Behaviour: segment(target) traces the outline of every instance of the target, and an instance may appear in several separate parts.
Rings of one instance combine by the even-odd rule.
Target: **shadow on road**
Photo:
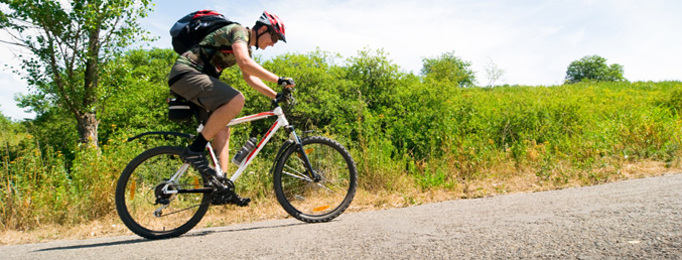
[[[42,252],[62,250],[69,250],[104,247],[124,245],[141,243],[157,241],[158,240],[152,240],[141,238],[134,238],[136,239],[122,241],[108,242],[88,244],[58,247],[46,248],[34,251],[35,252]],[[205,236],[216,233],[223,233],[236,232],[256,230],[265,229],[273,229],[294,226],[307,224],[305,223],[293,223],[291,224],[286,224],[274,226],[259,226],[253,227],[232,229],[216,230],[203,230],[189,233],[182,236],[179,238],[186,237],[198,237]],[[88,239],[81,242],[87,243]]]
[[[308,224],[307,223],[299,222],[297,223],[285,224],[273,226],[260,226],[244,228],[233,228],[235,229],[227,228],[220,228],[220,230],[205,230],[193,232],[185,235],[182,237],[193,237],[204,236],[216,233],[228,233],[235,232],[250,231],[255,230],[266,229],[281,228],[295,226]]]
[[[34,252],[36,252],[63,250],[80,249],[101,247],[114,246],[140,243],[153,241],[141,238],[136,238],[138,239],[131,240],[111,242],[99,243],[83,245],[66,246],[62,247],[45,248],[43,249],[37,250]]]

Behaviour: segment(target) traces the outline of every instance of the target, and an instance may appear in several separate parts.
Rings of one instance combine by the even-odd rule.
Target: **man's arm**
[[[272,82],[277,83],[278,79],[277,75],[265,69],[257,63],[249,56],[247,44],[245,42],[239,41],[232,44],[232,49],[238,65],[242,72],[243,77],[247,84],[266,96],[274,99],[276,96],[276,92],[263,83],[262,79]]]
[[[277,75],[265,69],[253,60],[249,55],[248,48],[246,43],[242,41],[239,41],[232,44],[232,49],[238,65],[243,73],[253,76],[257,77],[257,78],[275,83],[277,83],[278,79]]]
[[[242,71],[243,77],[247,84],[255,89],[261,93],[271,98],[272,99],[276,98],[276,92],[266,85],[263,82],[260,78],[251,75],[244,71]]]

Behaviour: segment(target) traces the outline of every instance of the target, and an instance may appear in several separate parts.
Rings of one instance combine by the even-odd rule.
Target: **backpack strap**
[[[218,48],[211,46],[199,46],[202,48],[207,49],[211,49],[210,53],[209,55],[205,54],[205,51],[200,51],[200,57],[204,64],[202,72],[211,76],[215,77],[219,77],[219,73],[215,67],[210,62],[213,57],[217,51],[220,51],[220,48]]]
[[[204,63],[204,68],[202,72],[215,77],[219,77],[219,73],[218,73],[216,68],[212,65],[211,66],[210,60],[212,59],[216,52],[221,51],[227,51],[232,54],[232,50],[231,46],[224,46],[216,47],[208,45],[199,45],[200,48],[206,49],[210,49],[210,54],[205,56],[204,52],[200,51],[200,57]],[[227,21],[221,21],[214,23],[208,31],[213,32],[225,26],[233,24],[240,24],[235,22],[225,20]],[[202,39],[197,42],[200,42],[204,39]]]

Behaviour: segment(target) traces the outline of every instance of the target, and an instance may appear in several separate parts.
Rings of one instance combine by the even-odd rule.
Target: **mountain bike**
[[[288,214],[301,221],[310,223],[331,221],[343,213],[353,200],[357,185],[357,169],[352,157],[346,148],[336,141],[326,137],[314,136],[299,138],[293,126],[289,124],[280,103],[293,100],[293,94],[286,88],[284,94],[272,100],[273,110],[230,120],[228,127],[272,117],[278,118],[251,151],[247,150],[244,158],[226,184],[217,182],[209,176],[204,176],[179,157],[184,147],[172,146],[161,146],[146,150],[132,160],[123,171],[117,183],[115,198],[118,215],[126,226],[137,235],[150,239],[160,239],[180,236],[195,227],[205,215],[213,199],[226,189],[234,189],[234,184],[276,132],[282,128],[288,132],[289,137],[279,150],[270,171],[273,175],[273,186],[278,202]],[[208,156],[218,175],[225,176],[210,142],[207,146]],[[130,138],[129,142],[146,135],[169,135],[192,139],[193,135],[175,132],[146,132]]]

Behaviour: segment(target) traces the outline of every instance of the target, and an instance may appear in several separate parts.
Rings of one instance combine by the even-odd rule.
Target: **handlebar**
[[[279,106],[279,102],[280,103],[287,101],[289,103],[294,103],[295,101],[294,97],[293,97],[292,93],[294,89],[283,86],[283,88],[282,92],[278,93],[275,99],[273,99],[273,106]]]

